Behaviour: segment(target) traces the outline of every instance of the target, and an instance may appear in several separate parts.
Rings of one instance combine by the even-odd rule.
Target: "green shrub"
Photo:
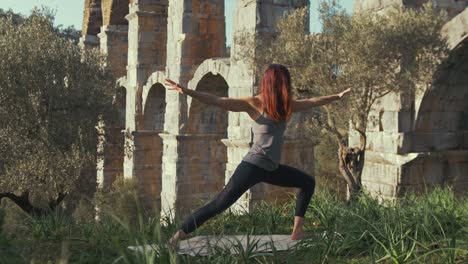
[[[149,215],[149,212],[145,212],[143,206],[143,201],[139,194],[138,186],[136,180],[132,179],[125,179],[122,177],[118,177],[109,189],[100,189],[95,193],[94,202],[98,210],[97,214],[99,219],[112,218],[118,218],[125,222],[130,224],[131,226],[137,223],[140,211],[145,217]]]

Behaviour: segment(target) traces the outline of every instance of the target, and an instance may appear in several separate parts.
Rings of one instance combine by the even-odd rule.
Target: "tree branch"
[[[354,129],[360,134],[361,140],[360,139],[361,144],[360,148],[363,152],[365,150],[367,138],[364,130],[363,130],[359,128],[355,127]]]
[[[331,112],[328,106],[324,106],[325,109],[327,114],[327,123],[325,123],[325,128],[329,131],[333,133],[338,139],[340,143],[341,144],[345,144],[345,141],[343,136],[337,129],[333,118],[331,114]]]
[[[66,193],[64,193],[60,192],[57,199],[50,202],[49,203],[49,208],[44,209],[45,208],[39,208],[32,205],[29,200],[29,191],[25,191],[19,196],[15,195],[14,193],[8,192],[4,193],[0,193],[0,201],[4,198],[8,198],[24,211],[30,215],[39,216],[47,214],[49,211],[49,209],[52,211],[61,203],[66,196]]]

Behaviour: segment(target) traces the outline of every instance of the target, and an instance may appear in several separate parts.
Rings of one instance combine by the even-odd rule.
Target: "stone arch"
[[[189,89],[195,89],[200,81],[207,73],[211,73],[215,75],[221,74],[224,78],[227,83],[229,79],[230,67],[230,58],[212,58],[204,61],[199,65],[194,73],[193,78],[189,81],[188,86]],[[228,84],[229,87],[233,87],[229,83]]]
[[[454,49],[464,41],[468,36],[468,8],[464,8],[466,9],[446,23],[442,29],[442,34],[446,37],[448,42],[449,48]]]
[[[416,95],[415,120],[413,129],[415,134],[412,138],[411,151],[416,152],[443,151],[467,148],[464,137],[464,131],[468,129],[464,124],[468,122],[467,118],[468,102],[468,78],[465,77],[468,70],[468,26],[468,9],[464,10],[445,24],[442,30],[442,34],[447,40],[448,46],[451,50],[449,57],[440,67],[434,76],[433,85],[422,94]]]
[[[451,51],[450,55],[446,62],[442,65],[436,74],[433,84],[421,97],[415,120],[413,150],[414,152],[431,151],[441,151],[463,149],[468,149],[467,139],[468,131],[468,74],[468,37],[463,42],[459,43],[455,49]]]
[[[435,79],[432,86],[422,96],[416,116],[411,146],[413,152],[417,153],[419,157],[402,167],[403,181],[416,190],[421,191],[429,186],[450,184],[455,192],[460,194],[467,191],[468,185],[468,74],[468,38],[464,38],[451,53],[449,57],[435,75]]]
[[[223,76],[224,81],[228,87],[232,87],[229,82],[230,66],[230,58],[219,58],[217,59],[208,59],[201,63],[195,72],[192,79],[189,81],[188,86],[189,89],[196,90],[202,79],[207,76],[207,74],[215,75],[219,75]],[[188,101],[188,109],[190,109],[193,100],[190,96],[187,101]]]
[[[156,83],[149,88],[143,108],[143,113],[142,130],[148,130],[160,132],[163,132],[164,126],[164,114],[166,105],[165,98],[165,93],[166,88],[160,83]]]
[[[228,112],[218,107],[209,106],[196,100],[191,100],[188,113],[188,123],[187,132],[190,134],[226,134],[226,129],[228,122]],[[195,90],[211,93],[223,97],[228,97],[228,91],[229,87],[223,76],[219,74],[216,75],[211,72],[209,72],[203,76],[198,83]]]
[[[116,107],[117,111],[118,118],[116,123],[120,130],[125,130],[126,126],[126,108],[127,88],[124,86],[119,86],[116,93],[114,100],[114,106]]]
[[[127,81],[126,77],[122,77],[116,81],[116,86],[119,87],[116,92],[116,94],[114,100],[114,104],[117,108],[118,114],[118,120],[117,122],[119,127],[122,131],[126,130],[127,124],[126,125],[127,119],[126,117],[127,113],[127,93],[128,95]]]
[[[112,25],[128,25],[128,20],[125,19],[125,17],[129,12],[129,0],[100,0],[102,1],[101,5],[102,9],[102,22],[103,26]]]
[[[165,81],[166,76],[164,71],[156,71],[151,74],[143,87],[142,95],[143,99],[143,103],[142,108],[145,109],[148,96],[150,91],[153,87],[154,86],[158,84],[162,86],[164,85],[162,85]]]
[[[122,77],[118,79],[117,79],[116,83],[117,87],[122,87],[126,89],[128,88],[126,88],[127,86],[127,79],[125,75],[124,77]]]
[[[187,133],[185,138],[186,142],[185,146],[188,157],[186,157],[190,168],[190,178],[187,183],[191,187],[187,186],[193,201],[192,209],[197,203],[197,199],[206,200],[213,197],[225,185],[225,174],[227,159],[227,146],[221,141],[227,138],[228,116],[228,112],[218,107],[210,106],[193,99],[188,110]],[[227,97],[229,87],[224,77],[220,74],[216,75],[209,71],[195,84],[192,79],[190,87],[200,91],[211,93],[223,97]]]

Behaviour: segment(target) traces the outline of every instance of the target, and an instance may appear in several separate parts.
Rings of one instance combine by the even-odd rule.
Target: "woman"
[[[303,226],[304,215],[314,192],[315,184],[314,178],[304,172],[290,166],[279,164],[284,131],[292,113],[327,104],[340,98],[350,91],[349,89],[335,95],[299,100],[291,99],[291,81],[290,74],[286,67],[278,64],[272,64],[266,70],[263,75],[260,94],[252,97],[238,98],[219,97],[211,94],[188,89],[168,79],[166,81],[167,88],[190,96],[204,103],[220,107],[226,110],[237,112],[246,112],[254,121],[252,128],[254,134],[253,145],[236,169],[229,181],[221,192],[210,202],[197,210],[185,219],[179,231],[171,238],[170,243],[173,247],[181,239],[211,218],[227,209],[246,191],[259,182],[264,182],[280,186],[301,188],[297,197],[293,230],[291,236],[291,240],[298,240],[304,237]]]

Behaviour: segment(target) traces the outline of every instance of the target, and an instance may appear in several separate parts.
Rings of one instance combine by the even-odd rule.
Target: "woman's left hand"
[[[345,90],[338,94],[339,96],[339,98],[341,98],[346,94],[350,92],[351,92],[351,88],[349,88]]]

